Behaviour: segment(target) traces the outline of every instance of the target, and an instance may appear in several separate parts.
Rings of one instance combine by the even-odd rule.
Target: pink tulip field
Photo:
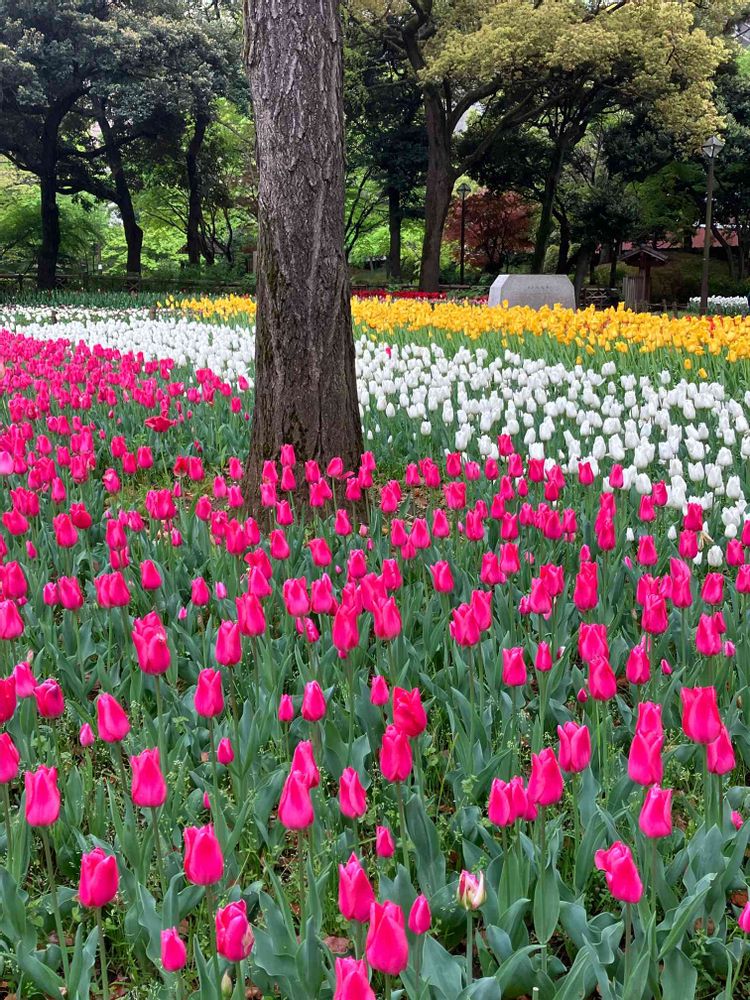
[[[750,997],[748,872],[750,728],[750,519],[725,536],[719,506],[670,502],[671,485],[653,474],[646,491],[611,458],[567,464],[525,446],[523,432],[495,434],[491,455],[445,450],[425,436],[403,434],[418,451],[364,454],[354,469],[334,456],[320,466],[288,445],[266,463],[257,520],[249,516],[242,484],[253,385],[243,377],[76,341],[0,332],[0,995],[12,997],[345,1000],[498,1000],[508,998],[629,1000]]]

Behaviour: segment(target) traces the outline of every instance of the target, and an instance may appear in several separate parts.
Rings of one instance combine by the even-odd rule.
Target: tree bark
[[[401,236],[402,214],[399,188],[393,186],[388,188],[389,249],[388,262],[388,274],[391,279],[400,279],[402,275],[401,264]]]
[[[246,60],[254,111],[259,172],[258,207],[259,229],[255,377],[255,397],[250,447],[243,490],[250,509],[258,511],[263,460],[278,458],[283,444],[293,444],[298,462],[313,459],[323,464],[340,455],[345,469],[356,471],[363,448],[356,380],[348,269],[344,249],[344,193],[343,45],[338,0],[245,0]]]
[[[188,186],[188,214],[186,230],[188,262],[192,265],[200,265],[202,244],[201,235],[202,211],[200,166],[198,159],[208,125],[208,117],[199,113],[196,117],[193,133],[186,150],[186,167]]]
[[[142,269],[141,257],[144,233],[138,223],[120,151],[104,108],[101,104],[96,109],[98,122],[105,145],[107,162],[115,189],[116,203],[120,213],[127,250],[126,270],[128,274],[140,274]]]
[[[553,212],[554,204],[565,161],[568,144],[567,134],[563,133],[558,139],[554,146],[552,161],[545,180],[545,186],[541,204],[540,216],[535,239],[534,251],[531,263],[531,273],[542,273],[552,230]]]
[[[569,269],[569,260],[571,240],[570,226],[564,214],[557,214],[560,231],[560,237],[556,270],[556,274],[567,274]]]
[[[443,230],[449,208],[456,172],[452,165],[451,148],[452,138],[440,96],[434,86],[428,84],[425,88],[425,116],[428,145],[428,162],[426,178],[425,213],[425,228],[422,252],[419,288],[424,291],[438,291],[440,279],[440,258]]]
[[[576,255],[576,263],[574,279],[575,304],[580,305],[581,293],[586,276],[591,264],[593,254],[595,248],[593,244],[582,244],[579,248]]]
[[[41,290],[53,290],[56,286],[56,273],[61,237],[60,230],[59,209],[57,203],[58,136],[61,117],[53,109],[45,121],[42,134],[39,177],[40,189],[42,238],[37,261],[37,287]]]

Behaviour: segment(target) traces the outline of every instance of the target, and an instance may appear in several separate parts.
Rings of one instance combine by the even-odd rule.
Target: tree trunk
[[[584,244],[579,247],[576,256],[576,265],[574,279],[574,288],[576,305],[580,305],[581,293],[587,272],[589,269],[594,250],[594,246],[589,244]]]
[[[401,264],[401,236],[402,214],[399,189],[395,187],[388,187],[389,246],[388,263],[388,274],[391,279],[400,279],[402,275]]]
[[[140,274],[142,267],[141,257],[144,233],[137,221],[132,199],[119,148],[103,106],[99,105],[97,109],[97,121],[101,130],[105,145],[107,162],[115,188],[116,202],[121,218],[127,249],[127,257],[126,270],[128,274]]]
[[[188,216],[186,229],[188,261],[192,265],[200,265],[202,246],[200,233],[202,218],[201,183],[200,171],[198,159],[208,124],[208,117],[202,114],[198,114],[195,121],[194,130],[186,151],[186,167],[188,186]]]
[[[565,215],[559,215],[558,219],[560,230],[560,240],[558,252],[558,259],[556,269],[556,274],[567,274],[569,269],[569,261],[571,237],[569,224]]]
[[[449,207],[456,174],[451,161],[451,137],[440,97],[432,85],[427,85],[424,97],[428,146],[428,161],[426,179],[425,212],[425,229],[423,242],[419,288],[424,291],[438,291],[440,279],[440,258],[443,230]]]
[[[56,272],[61,238],[60,232],[59,209],[57,203],[57,181],[58,137],[60,118],[58,114],[51,112],[43,126],[39,176],[40,188],[42,238],[37,261],[37,287],[41,290],[53,290],[56,286]]]
[[[617,281],[617,267],[619,255],[619,243],[616,242],[612,245],[610,266],[609,285],[610,288],[615,288]]]
[[[552,229],[554,203],[564,164],[568,145],[567,135],[563,132],[555,144],[551,164],[546,176],[544,193],[542,198],[540,215],[535,240],[534,251],[531,263],[531,273],[543,273],[546,254]]]
[[[363,448],[356,380],[348,269],[344,249],[344,196],[343,47],[338,0],[274,0],[245,0],[248,75],[254,108],[259,175],[258,206],[259,229],[254,412],[244,490],[249,507],[257,512],[263,460],[278,458],[283,444],[293,444],[298,462],[316,458],[322,464],[339,455],[346,470],[356,470]]]

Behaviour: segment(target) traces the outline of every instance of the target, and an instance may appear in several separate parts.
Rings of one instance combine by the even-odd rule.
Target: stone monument
[[[504,274],[497,277],[491,287],[489,295],[489,306],[495,306],[507,301],[509,307],[516,306],[526,306],[537,310],[545,306],[552,307],[556,305],[572,309],[576,308],[574,287],[568,276],[553,274]]]

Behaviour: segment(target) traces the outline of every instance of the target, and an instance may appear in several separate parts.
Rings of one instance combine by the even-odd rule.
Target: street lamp
[[[710,252],[712,240],[712,215],[715,169],[715,163],[725,144],[719,137],[713,136],[702,145],[702,152],[708,163],[707,197],[702,276],[700,307],[701,314],[705,315],[708,308],[708,289]]]
[[[458,192],[461,197],[461,216],[460,239],[460,284],[464,285],[465,255],[465,217],[466,213],[465,204],[466,196],[470,193],[471,189],[468,183],[464,182],[458,188]]]

